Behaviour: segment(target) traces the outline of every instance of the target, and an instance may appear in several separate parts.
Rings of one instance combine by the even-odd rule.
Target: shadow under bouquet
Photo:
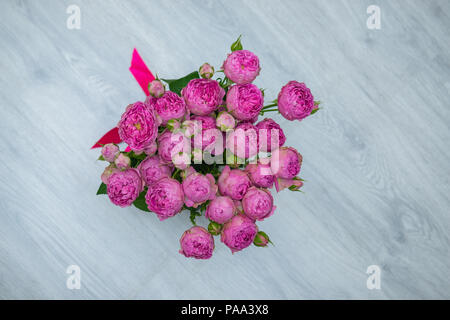
[[[214,236],[220,236],[221,241],[234,253],[252,245],[264,247],[271,242],[267,234],[259,229],[256,222],[269,218],[276,210],[272,193],[269,189],[297,191],[302,187],[303,181],[299,176],[303,157],[294,147],[285,147],[286,137],[280,125],[272,119],[264,118],[259,121],[258,117],[270,112],[277,112],[290,121],[300,121],[319,110],[319,102],[315,102],[310,89],[302,82],[290,81],[282,87],[276,99],[264,105],[264,91],[252,83],[261,71],[259,59],[254,53],[243,49],[240,37],[231,45],[231,51],[226,58],[221,69],[215,73],[214,67],[205,62],[198,70],[180,79],[155,79],[135,49],[130,69],[146,94],[146,99],[127,106],[117,126],[105,135],[94,147],[101,147],[100,160],[110,163],[101,175],[102,182],[96,194],[106,194],[114,205],[122,207],[134,206],[138,209],[154,214],[162,221],[186,211],[193,226],[184,232],[180,239],[180,254],[198,259],[208,259],[212,256],[215,245]],[[202,216],[210,221],[207,229],[196,225],[196,218]],[[122,152],[118,146],[123,141],[127,146]]]

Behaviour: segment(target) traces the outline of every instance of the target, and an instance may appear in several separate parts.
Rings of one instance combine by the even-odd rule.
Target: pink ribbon
[[[149,96],[148,86],[151,81],[156,80],[152,73],[148,68],[136,49],[134,48],[132,56],[131,65],[129,69],[139,84],[146,95]],[[118,133],[118,128],[116,127],[109,131],[93,145],[91,149],[98,148],[105,144],[109,143],[113,143],[117,144],[123,142]],[[124,152],[132,151],[128,145]]]

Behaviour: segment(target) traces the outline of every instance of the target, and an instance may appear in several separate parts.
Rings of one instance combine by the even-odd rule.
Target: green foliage
[[[133,202],[133,205],[137,208],[141,210],[146,212],[150,212],[148,208],[147,204],[145,201],[145,195],[147,191],[147,188],[145,188],[145,190],[141,192],[137,199]]]
[[[106,184],[102,183],[101,184],[96,194],[96,195],[107,194],[107,188]]]
[[[240,50],[244,49],[243,48],[241,41],[241,39],[242,35],[240,35],[236,41],[231,45],[231,50],[232,52]]]
[[[200,78],[198,71],[195,71],[183,77],[178,79],[161,79],[166,82],[169,86],[170,91],[177,93],[179,95],[181,95],[181,90],[188,84],[190,80],[198,78]]]

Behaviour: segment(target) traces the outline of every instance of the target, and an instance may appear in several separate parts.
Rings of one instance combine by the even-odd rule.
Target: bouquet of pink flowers
[[[301,120],[315,113],[319,108],[310,90],[303,82],[291,81],[281,88],[277,99],[264,106],[264,91],[252,83],[261,71],[259,59],[252,51],[243,50],[240,38],[231,45],[231,50],[219,71],[221,75],[214,80],[214,67],[205,62],[197,71],[179,79],[155,79],[137,54],[137,58],[144,70],[144,81],[136,76],[147,95],[145,102],[138,101],[127,106],[115,130],[116,136],[111,143],[100,143],[101,155],[99,159],[110,163],[101,175],[102,184],[96,194],[107,194],[112,203],[121,207],[134,206],[141,210],[154,213],[161,221],[187,211],[194,226],[184,232],[180,240],[180,253],[187,257],[206,259],[211,257],[215,246],[214,237],[220,235],[221,241],[235,253],[253,244],[263,248],[271,242],[267,234],[259,230],[255,222],[269,218],[276,210],[270,187],[278,192],[282,190],[299,191],[304,182],[299,176],[303,157],[294,147],[285,147],[286,137],[280,125],[272,119],[266,118],[258,122],[258,117],[276,111],[290,121]],[[203,215],[210,221],[207,229],[196,225],[196,218]],[[118,145],[121,141],[128,145],[122,152]]]

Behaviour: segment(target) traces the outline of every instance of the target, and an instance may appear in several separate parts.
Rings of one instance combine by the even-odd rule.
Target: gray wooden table
[[[421,1],[379,0],[315,1],[23,1],[0,1],[0,127],[1,133],[0,210],[0,298],[90,299],[94,298],[251,299],[346,299],[450,298],[450,186],[450,93],[450,2],[446,0]],[[263,70],[255,83],[266,90],[266,97],[272,100],[287,81],[294,79],[307,82],[317,99],[324,102],[322,111],[302,122],[290,122],[275,114],[288,136],[287,144],[298,148],[305,158],[301,176],[306,179],[305,194],[286,192],[276,195],[277,213],[259,226],[270,235],[276,246],[262,249],[254,247],[234,255],[218,240],[213,258],[207,262],[184,258],[177,252],[179,236],[190,225],[187,213],[160,223],[156,217],[131,208],[121,209],[111,204],[107,198],[95,196],[104,164],[97,161],[98,151],[88,150],[95,140],[116,124],[126,105],[145,97],[128,70],[132,49],[136,46],[152,71],[168,79],[188,74],[206,61],[220,68],[231,42],[242,32],[244,47],[259,54]],[[71,290],[66,287],[68,265],[81,267],[81,288]],[[381,29],[368,29],[366,8],[373,4],[380,6]],[[373,264],[381,270],[380,289],[368,290],[366,269]],[[67,9],[73,3],[81,9],[80,29],[67,28]]]

